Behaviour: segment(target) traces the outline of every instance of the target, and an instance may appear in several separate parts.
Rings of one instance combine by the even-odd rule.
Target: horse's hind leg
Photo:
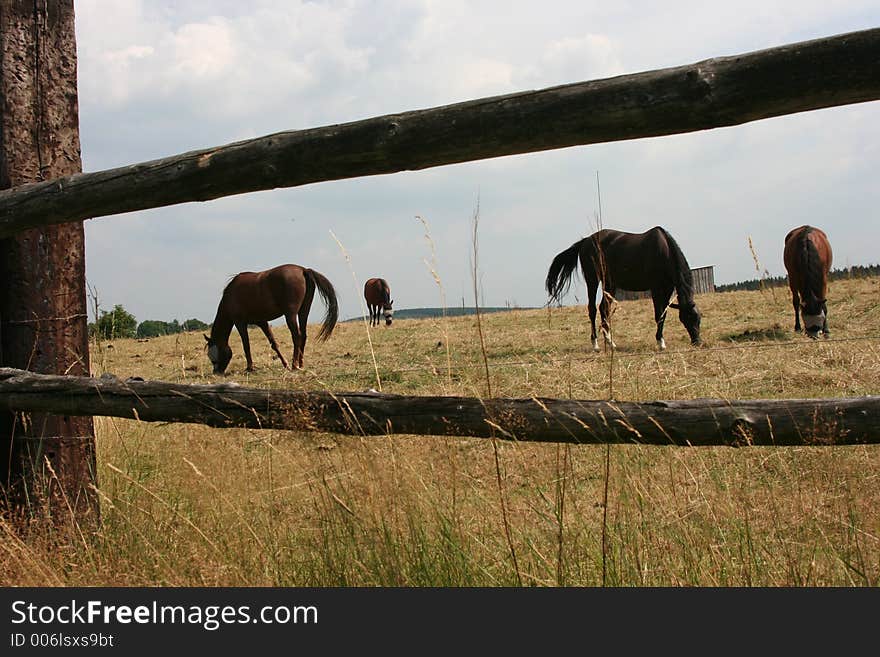
[[[252,358],[250,348],[248,330],[248,324],[245,322],[240,322],[235,324],[240,336],[247,365],[246,371],[251,372],[255,370]]]
[[[598,282],[587,280],[588,294],[588,310],[591,327],[591,336],[592,347],[595,352],[599,351],[596,328],[596,317],[597,307],[595,301],[596,294],[598,289]]]
[[[291,369],[301,369],[300,360],[300,331],[297,325],[297,317],[295,313],[291,311],[284,316],[291,335],[293,347],[293,351],[291,363],[290,362]]]
[[[289,369],[288,363],[280,350],[274,335],[268,322],[262,322],[257,324],[261,329],[269,342],[271,347],[281,361],[281,362],[285,369]]]
[[[307,288],[305,294],[298,310],[299,328],[300,339],[298,355],[298,368],[303,369],[303,364],[304,354],[307,338],[307,328],[308,318],[313,300],[315,291],[314,287]]]
[[[304,354],[307,338],[307,325],[311,299],[307,299],[302,305],[298,314],[300,339],[298,368],[302,369],[303,367]]]

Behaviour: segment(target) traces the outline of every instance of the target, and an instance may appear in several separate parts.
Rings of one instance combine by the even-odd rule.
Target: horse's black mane
[[[668,243],[675,262],[675,279],[674,283],[679,303],[688,303],[693,301],[694,296],[693,277],[691,269],[682,251],[672,236],[663,227],[658,227],[663,233]]]
[[[815,245],[809,236],[813,231],[812,227],[807,227],[798,236],[798,248],[800,255],[803,268],[803,284],[806,292],[822,302],[823,299],[823,287],[824,273],[820,257]]]

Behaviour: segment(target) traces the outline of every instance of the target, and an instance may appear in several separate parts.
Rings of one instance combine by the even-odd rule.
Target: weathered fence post
[[[81,172],[78,111],[76,49],[73,0],[0,0],[0,189]],[[0,363],[42,373],[89,375],[83,222],[79,221],[28,230],[0,241]],[[78,522],[97,520],[97,499],[91,486],[95,480],[95,438],[92,418],[4,412],[0,416],[0,481],[1,505],[13,513],[39,510],[69,518],[71,512]]]

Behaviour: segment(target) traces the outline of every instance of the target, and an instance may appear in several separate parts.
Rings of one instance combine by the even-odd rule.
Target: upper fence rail
[[[667,135],[734,125],[788,114],[880,99],[880,27],[742,54],[709,59],[694,64],[510,94],[311,129],[284,132],[105,171],[78,174],[0,191],[0,237],[7,237],[25,229],[269,189],[298,186],[318,182],[426,168],[481,159],[611,141]]]

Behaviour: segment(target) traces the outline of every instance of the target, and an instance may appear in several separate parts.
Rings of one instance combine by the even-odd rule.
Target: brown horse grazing
[[[602,331],[614,347],[607,321],[609,300],[618,288],[635,291],[651,290],[657,328],[655,337],[660,351],[666,348],[663,329],[668,306],[679,310],[679,318],[689,334],[692,344],[699,345],[701,316],[694,301],[692,272],[681,249],[666,230],[658,226],[640,234],[607,229],[601,230],[577,242],[554,258],[547,275],[545,286],[552,300],[558,301],[569,285],[571,276],[579,261],[588,289],[588,303],[593,350],[599,351],[595,324],[596,312],[595,301],[598,285],[602,283],[603,295],[600,304]],[[677,294],[678,303],[669,303],[674,290]]]
[[[393,317],[393,311],[392,307],[393,301],[390,297],[390,288],[386,280],[382,278],[371,278],[366,281],[364,288],[364,297],[366,301],[370,317],[370,326],[378,325],[380,312],[384,315],[386,326],[391,326]]]
[[[784,253],[784,264],[787,271],[795,317],[795,331],[800,332],[801,327],[799,314],[803,314],[804,327],[808,336],[816,339],[821,331],[826,338],[829,336],[826,305],[827,277],[832,265],[832,250],[826,234],[822,230],[805,224],[790,231],[785,238]]]
[[[261,328],[284,367],[289,366],[279,348],[268,322],[284,315],[293,340],[293,354],[291,364],[295,369],[303,368],[303,357],[307,336],[307,321],[315,290],[319,291],[328,308],[318,338],[325,341],[330,336],[338,320],[338,305],[334,288],[328,279],[316,271],[293,264],[284,264],[262,272],[242,272],[233,277],[224,289],[211,330],[210,337],[206,336],[206,348],[215,374],[223,374],[233,356],[228,341],[233,325],[238,329],[247,363],[247,371],[254,371],[247,328],[250,323]]]

